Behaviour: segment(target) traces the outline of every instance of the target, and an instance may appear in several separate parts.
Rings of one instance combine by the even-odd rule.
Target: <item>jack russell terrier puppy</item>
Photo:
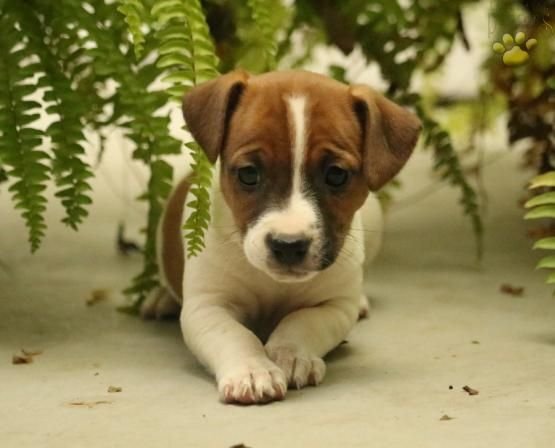
[[[205,237],[206,248],[198,256],[187,259],[183,241],[182,225],[189,213],[186,197],[190,183],[184,178],[171,194],[160,225],[158,255],[164,288],[143,304],[143,317],[170,315],[182,303],[180,319],[185,342],[196,357],[216,378],[220,399],[227,403],[260,403],[283,399],[288,387],[300,388],[321,383],[327,370],[322,358],[345,338],[360,316],[369,311],[363,288],[363,265],[376,254],[381,239],[382,215],[378,201],[369,191],[376,191],[398,173],[408,159],[416,143],[421,126],[416,116],[365,86],[349,86],[317,74],[301,71],[283,71],[254,76],[237,70],[193,88],[184,98],[183,113],[190,132],[217,168],[211,196],[211,222]]]

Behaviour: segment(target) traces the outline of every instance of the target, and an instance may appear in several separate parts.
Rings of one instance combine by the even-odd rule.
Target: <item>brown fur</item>
[[[421,124],[418,118],[413,114],[374,91],[366,86],[352,86],[350,92],[356,100],[355,107],[364,131],[364,160],[369,188],[374,191],[378,190],[399,172],[411,154],[420,133]]]
[[[161,239],[158,244],[161,244],[161,268],[167,281],[167,285],[174,296],[180,300],[182,297],[182,284],[185,260],[184,259],[182,228],[182,216],[186,200],[186,196],[190,185],[190,180],[187,176],[179,182],[170,195],[168,199],[164,213],[161,219]]]
[[[273,88],[257,82],[249,82],[231,119],[227,142],[222,155],[221,181],[222,191],[234,215],[235,221],[242,233],[246,231],[248,224],[252,222],[271,204],[278,205],[288,196],[291,186],[291,141],[288,128],[286,105],[282,100],[283,90],[277,86]],[[262,172],[263,183],[256,191],[246,192],[237,181],[237,170],[241,167],[250,164],[257,165]]]

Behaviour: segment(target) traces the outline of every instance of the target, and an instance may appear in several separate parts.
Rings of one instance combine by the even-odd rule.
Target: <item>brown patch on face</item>
[[[310,123],[307,145],[307,157],[305,163],[305,176],[308,189],[316,200],[322,219],[325,242],[322,252],[322,269],[332,263],[341,249],[355,212],[362,206],[369,192],[363,168],[362,157],[362,132],[353,109],[353,105],[347,86],[323,83],[311,90],[308,110]],[[325,181],[327,170],[331,167],[338,167],[349,172],[349,177],[345,185],[338,188],[330,187]]]
[[[254,80],[245,90],[238,106],[231,119],[228,137],[222,156],[221,183],[223,194],[233,213],[235,221],[244,236],[248,228],[267,208],[280,206],[290,194],[292,180],[292,156],[286,105],[283,98],[286,89],[286,85],[273,85]],[[255,166],[260,175],[260,184],[255,188],[245,188],[238,179],[238,169],[250,165]]]

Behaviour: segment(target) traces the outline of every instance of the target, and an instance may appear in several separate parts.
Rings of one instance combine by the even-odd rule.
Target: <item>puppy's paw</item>
[[[247,361],[224,373],[218,380],[218,389],[221,401],[225,403],[254,404],[260,404],[283,399],[286,393],[287,388],[287,384],[285,376],[281,369],[269,360],[262,358]]]
[[[369,317],[370,310],[370,306],[369,301],[366,295],[365,294],[361,294],[359,300],[359,309],[358,318],[360,319],[364,319]]]
[[[267,346],[266,351],[269,357],[281,368],[285,375],[289,387],[299,389],[308,385],[315,386],[321,383],[325,375],[326,370],[326,366],[323,360],[319,357],[311,355],[294,346],[283,346],[271,347]]]

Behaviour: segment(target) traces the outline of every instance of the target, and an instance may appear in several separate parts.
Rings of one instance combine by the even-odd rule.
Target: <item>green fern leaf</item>
[[[173,85],[166,92],[174,99],[180,101],[185,91],[198,83],[215,77],[218,73],[217,69],[218,61],[202,9],[198,0],[156,0],[152,6],[151,13],[154,18],[157,29],[155,36],[158,41],[160,57],[157,62],[157,67],[164,70],[165,74],[163,80]]]
[[[551,219],[555,218],[555,205],[541,205],[534,208],[525,214],[524,219],[532,219],[551,218]]]
[[[546,268],[555,269],[555,255],[551,255],[543,258],[539,261],[536,267],[536,269],[542,269]]]
[[[45,152],[39,149],[42,143],[43,135],[41,131],[30,126],[39,116],[35,112],[40,105],[24,98],[37,89],[37,84],[30,77],[30,72],[18,70],[30,60],[36,60],[36,56],[30,47],[28,40],[21,39],[21,34],[12,12],[4,10],[0,23],[0,123],[2,123],[2,133],[0,137],[0,157],[8,178],[14,181],[9,188],[16,208],[20,209],[29,231],[29,240],[32,252],[37,250],[44,235],[46,227],[43,214],[47,203],[44,193],[50,170],[45,162],[50,157]]]
[[[273,70],[276,65],[276,56],[278,47],[277,40],[275,35],[279,25],[279,23],[276,25],[272,19],[273,8],[277,2],[270,0],[246,0],[251,12],[251,17],[257,28],[260,38],[260,52],[262,53],[265,64],[264,70]]]
[[[204,247],[204,235],[208,227],[210,220],[210,197],[209,190],[211,183],[211,178],[212,172],[211,165],[199,145],[195,142],[190,142],[185,145],[190,149],[193,162],[191,166],[193,171],[191,190],[189,190],[194,200],[189,201],[187,205],[193,209],[183,228],[190,231],[185,236],[187,243],[187,256],[188,258],[198,255]]]
[[[555,187],[555,171],[551,171],[546,173],[539,175],[535,177],[531,180],[529,188],[533,189],[541,187]]]
[[[548,192],[536,196],[532,198],[525,203],[525,208],[529,208],[541,205],[554,204],[555,204],[555,192]]]
[[[54,156],[52,162],[52,172],[58,189],[55,194],[61,201],[66,211],[66,215],[61,221],[76,230],[78,226],[87,215],[86,206],[92,203],[89,193],[91,188],[88,182],[92,175],[89,165],[84,161],[85,152],[83,144],[85,138],[83,134],[81,118],[85,113],[85,103],[78,92],[73,89],[71,81],[56,62],[60,55],[54,52],[52,48],[44,43],[43,37],[47,32],[48,21],[41,20],[35,15],[35,11],[27,5],[22,5],[18,10],[18,22],[29,38],[28,45],[38,57],[37,69],[45,73],[38,80],[37,85],[46,90],[43,97],[47,105],[45,109],[53,120],[46,131],[46,135],[50,137],[52,150]]]
[[[533,246],[533,249],[540,249],[555,250],[555,237],[546,237],[548,238],[543,238],[535,242]]]
[[[158,40],[160,57],[157,62],[157,66],[165,71],[164,81],[172,85],[165,91],[174,99],[180,101],[184,93],[194,85],[217,76],[218,61],[199,0],[156,0],[151,10],[151,14],[155,18],[157,29],[155,36]],[[212,168],[200,146],[194,142],[186,144],[190,151],[192,162],[191,167],[193,171],[192,185],[189,191],[192,197],[188,204],[192,211],[184,227],[189,232],[185,233],[187,257],[195,256],[204,248],[203,238],[210,220],[210,198],[209,191],[211,184]]]
[[[548,284],[555,284],[555,272],[553,272],[547,277],[546,282]]]
[[[524,219],[548,219],[553,220],[555,217],[555,192],[549,191],[537,195],[526,202],[525,207],[531,209],[524,215]],[[555,186],[555,171],[550,171],[535,177],[531,180],[529,189],[543,188],[550,188]],[[533,249],[555,250],[555,237],[543,238],[535,242]],[[541,259],[536,268],[548,268],[555,269],[555,254]],[[551,284],[555,283],[555,272],[548,276],[546,283]]]
[[[144,49],[145,37],[141,28],[145,22],[146,10],[142,0],[118,0],[121,5],[117,8],[119,12],[123,14],[133,40],[134,49],[136,57],[139,59]]]

